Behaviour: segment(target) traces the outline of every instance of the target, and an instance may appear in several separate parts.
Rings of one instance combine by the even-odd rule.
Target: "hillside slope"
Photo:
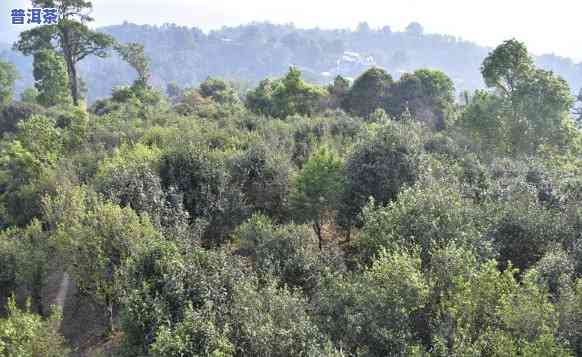
[[[418,27],[416,31],[392,32],[388,26],[373,31],[364,22],[356,31],[346,30],[299,29],[291,25],[277,25],[265,23],[256,23],[235,27],[226,27],[206,34],[196,27],[188,28],[170,24],[161,26],[138,25],[126,23],[100,29],[123,42],[138,42],[144,44],[147,53],[152,59],[153,83],[163,89],[170,81],[182,86],[196,85],[210,75],[254,84],[262,78],[283,75],[291,64],[300,67],[308,80],[320,83],[328,82],[337,74],[352,77],[371,66],[381,66],[398,78],[400,73],[426,67],[441,70],[449,74],[455,83],[457,90],[473,90],[482,86],[482,80],[478,68],[490,49],[448,35],[424,34]],[[111,87],[131,83],[135,72],[118,58],[113,57],[105,60],[90,58],[81,64],[81,71],[88,88],[89,101],[109,95]],[[555,71],[567,80],[575,92],[582,86],[582,64],[575,64],[572,60],[552,55],[545,55],[535,58],[539,66]],[[21,73],[30,73],[31,60],[11,52],[7,44],[0,48],[0,57],[17,63]],[[27,74],[18,85],[18,91],[31,84],[32,78]]]

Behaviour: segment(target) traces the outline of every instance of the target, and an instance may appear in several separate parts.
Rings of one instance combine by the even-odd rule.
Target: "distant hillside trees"
[[[172,81],[182,87],[196,87],[209,76],[250,82],[254,86],[265,78],[276,78],[284,76],[291,64],[300,68],[308,81],[326,86],[338,75],[348,78],[354,78],[373,66],[384,68],[394,78],[398,78],[404,73],[411,73],[420,68],[428,68],[443,71],[452,79],[458,91],[484,89],[484,83],[478,69],[484,58],[488,55],[489,49],[448,35],[429,34],[418,31],[391,31],[389,27],[375,28],[368,25],[357,31],[330,29],[302,29],[289,25],[277,25],[266,23],[256,23],[235,27],[225,27],[207,34],[199,29],[168,24],[161,26],[125,24],[101,28],[97,31],[110,35],[123,44],[136,43],[143,44],[145,53],[150,59],[150,85],[163,89]],[[90,103],[108,96],[111,88],[134,80],[135,72],[120,56],[115,55],[103,60],[90,55],[78,63],[79,72],[87,84],[87,98]],[[582,88],[582,65],[555,55],[535,56],[535,61],[540,68],[553,71],[567,80],[572,88]],[[17,92],[33,85],[31,73],[31,59],[19,55],[0,44],[0,57],[16,64],[23,78],[17,82]]]

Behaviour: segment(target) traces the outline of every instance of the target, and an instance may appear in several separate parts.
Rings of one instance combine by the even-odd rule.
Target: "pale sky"
[[[551,1],[533,0],[369,0],[157,0],[93,0],[96,26],[119,24],[125,20],[140,24],[152,24],[175,23],[188,26],[195,26],[206,30],[258,21],[268,21],[274,23],[293,23],[298,27],[344,28],[348,27],[355,28],[359,22],[366,21],[374,28],[388,25],[395,31],[402,30],[412,21],[420,22],[428,33],[438,33],[451,35],[492,47],[506,39],[514,37],[526,43],[533,54],[552,53],[582,61],[582,20],[582,0],[555,0]],[[0,0],[0,11],[20,6],[27,7],[28,0]],[[9,19],[6,15],[0,27],[0,39]]]

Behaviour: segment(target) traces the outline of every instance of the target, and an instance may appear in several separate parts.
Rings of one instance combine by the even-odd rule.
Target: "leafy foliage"
[[[364,73],[355,80],[349,92],[347,100],[347,106],[350,112],[361,117],[366,117],[377,109],[383,107],[383,103],[387,100],[393,81],[392,77],[386,72],[379,68],[372,68]]]
[[[269,81],[263,81],[259,87],[254,91],[248,94],[248,99],[249,109],[257,113],[269,115],[274,117],[283,118],[296,114],[310,116],[318,112],[323,101],[327,93],[320,87],[306,83],[301,78],[301,73],[296,67],[291,67],[286,76],[279,80],[273,82]]]
[[[413,317],[427,302],[428,294],[428,285],[421,273],[421,262],[418,253],[401,251],[392,253],[381,252],[374,264],[362,274],[351,275],[344,278],[333,276],[322,289],[321,299],[318,303],[318,320],[322,329],[329,333],[333,341],[351,353],[366,355],[381,355],[392,354],[403,355],[411,351],[415,343]]]
[[[184,193],[184,206],[193,219],[201,218],[209,222],[209,228],[205,235],[206,243],[213,246],[223,244],[232,229],[243,220],[246,214],[247,208],[240,190],[236,190],[233,180],[224,163],[217,154],[194,146],[189,146],[166,154],[161,158],[160,173],[163,187],[168,188],[174,186]]]
[[[582,164],[582,138],[572,119],[570,89],[560,77],[535,67],[524,46],[513,39],[495,49],[481,67],[490,89],[466,95],[455,103],[453,81],[441,71],[422,69],[402,74],[396,82],[379,66],[366,70],[353,82],[338,75],[332,85],[313,84],[313,72],[293,66],[282,79],[264,79],[257,87],[212,76],[191,88],[192,82],[168,87],[168,98],[155,88],[160,64],[147,45],[142,46],[126,36],[117,51],[139,72],[137,81],[113,89],[89,109],[68,105],[69,93],[43,82],[57,72],[74,71],[81,52],[105,55],[108,39],[87,29],[89,2],[73,0],[35,3],[61,6],[73,12],[53,27],[39,27],[24,33],[19,44],[35,55],[39,93],[27,93],[25,102],[5,103],[0,116],[0,355],[60,356],[69,353],[66,344],[79,355],[152,356],[575,356],[582,352]],[[293,29],[265,39],[261,23],[245,35],[250,43],[270,43],[282,57],[290,47],[304,60],[329,61],[321,52],[343,51],[335,35],[306,43]],[[357,52],[374,41],[403,38],[423,44],[427,37],[417,23],[395,36],[388,27],[378,32],[363,22],[355,32],[347,31]],[[188,46],[213,38],[217,50],[247,27],[191,36],[192,32],[168,26],[167,31],[181,35],[184,56],[193,55]],[[260,48],[237,47],[236,54],[275,74],[271,59],[256,56]],[[68,31],[97,46],[66,55],[67,44],[59,36]],[[386,61],[402,67],[408,55],[392,53]],[[63,320],[49,312],[51,303],[63,307]],[[217,67],[228,52],[212,57]]]
[[[33,72],[35,79],[35,86],[39,93],[35,100],[40,104],[47,107],[58,105],[65,105],[70,103],[70,96],[68,92],[68,79],[65,62],[57,53],[51,50],[43,50],[34,54],[34,68]]]
[[[59,324],[61,320],[61,316],[59,312],[55,312],[45,321],[40,316],[18,309],[14,300],[10,300],[8,307],[8,316],[0,320],[0,354],[4,356],[39,356],[56,357],[67,356],[71,351],[66,346],[66,341],[58,332]]]
[[[16,68],[13,64],[4,61],[0,61],[0,106],[4,106],[10,103],[12,99],[13,89],[14,83],[18,77],[18,74]]]
[[[361,144],[348,159],[345,166],[346,186],[343,197],[342,214],[342,221],[346,229],[358,221],[358,215],[371,196],[379,204],[383,205],[395,199],[404,185],[413,185],[417,178],[419,165],[418,156],[420,152],[418,132],[416,126],[406,124],[391,124],[381,129],[372,139]]]
[[[323,147],[317,152],[306,162],[294,183],[294,190],[291,197],[292,205],[295,212],[295,217],[301,222],[305,222],[312,223],[316,234],[318,234],[320,250],[322,247],[324,224],[333,222],[341,199],[341,195],[344,190],[343,163],[334,153]]]

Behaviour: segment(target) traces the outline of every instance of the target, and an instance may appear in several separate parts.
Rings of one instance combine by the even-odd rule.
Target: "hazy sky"
[[[552,53],[573,58],[582,62],[582,25],[579,19],[582,14],[582,0],[555,0],[551,1],[531,0],[354,0],[347,1],[341,0],[93,0],[96,26],[118,24],[125,20],[140,24],[160,24],[171,22],[189,26],[196,26],[206,30],[218,28],[224,25],[236,25],[256,21],[269,21],[275,23],[293,23],[299,27],[343,28],[348,27],[355,28],[359,22],[366,21],[373,27],[391,26],[393,30],[402,30],[409,22],[418,21],[423,25],[426,32],[448,34],[489,46],[494,46],[504,40],[513,37],[526,42],[533,54]],[[28,0],[0,0],[0,12],[18,6],[27,7]],[[0,28],[0,37],[10,19],[6,16]]]

